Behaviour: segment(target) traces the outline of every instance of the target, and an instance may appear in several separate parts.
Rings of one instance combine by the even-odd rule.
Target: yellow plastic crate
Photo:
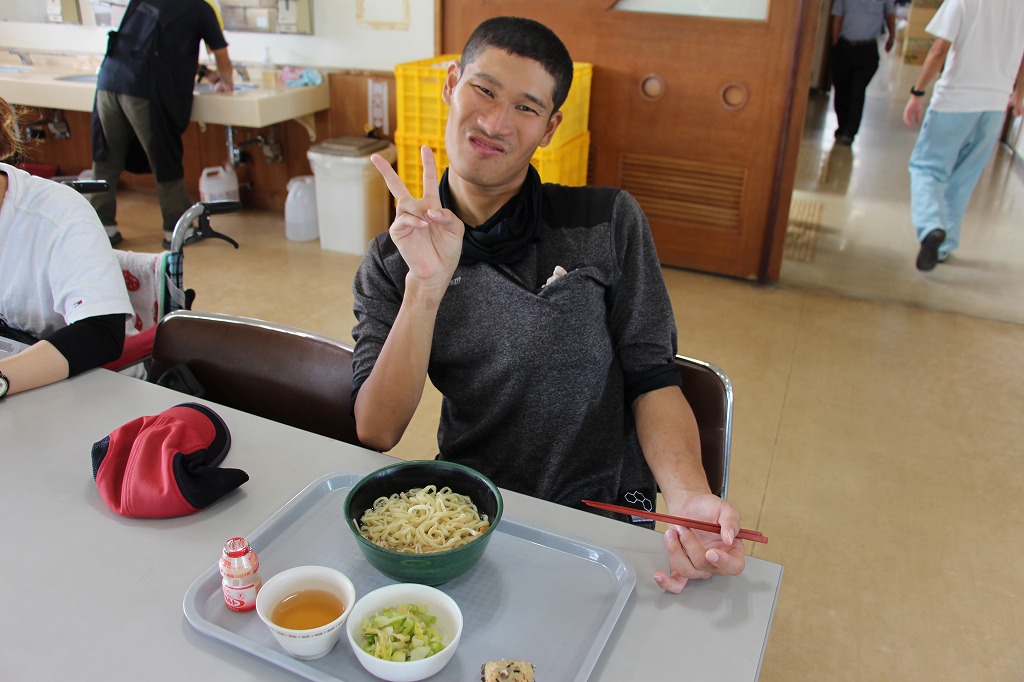
[[[593,68],[590,63],[574,63],[574,73],[572,85],[562,108],[563,119],[555,133],[550,146],[568,145],[573,140],[583,133],[589,130],[589,112],[591,85]]]
[[[457,54],[448,54],[425,60],[402,64],[395,66],[397,99],[397,134],[422,139],[443,139],[449,106],[442,100],[442,92],[449,65],[461,57]],[[588,129],[590,94],[593,68],[590,63],[574,63],[573,84],[562,107],[563,119],[552,140],[552,145],[564,144]]]
[[[422,166],[420,149],[423,145],[427,145],[433,150],[439,180],[448,165],[448,161],[443,137],[436,137],[432,138],[406,135],[399,132],[394,136],[398,154],[397,169],[399,175],[413,197],[419,198],[423,195]]]
[[[538,149],[531,160],[544,182],[573,186],[586,185],[587,175],[590,135],[589,131],[585,131],[563,144],[559,145],[552,144]],[[395,139],[398,155],[398,173],[411,194],[417,198],[422,196],[422,167],[420,149],[423,145],[429,146],[433,152],[439,179],[449,164],[443,137],[429,138],[419,138],[396,133]]]
[[[590,136],[590,131],[585,131],[575,137],[557,146],[552,144],[547,147],[538,148],[530,162],[539,172],[542,182],[573,186],[581,186],[587,184],[587,176]]]
[[[458,60],[460,55],[453,54],[397,65],[395,69],[398,125],[396,133],[409,138],[442,138],[449,108],[442,98],[442,92],[449,65]]]

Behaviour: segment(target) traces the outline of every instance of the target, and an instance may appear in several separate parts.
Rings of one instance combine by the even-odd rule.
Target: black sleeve
[[[86,318],[60,329],[44,339],[52,344],[66,359],[69,365],[69,376],[73,376],[116,360],[123,352],[125,333],[125,314],[110,314]]]
[[[627,406],[631,404],[641,394],[669,386],[678,386],[682,389],[682,380],[679,372],[674,363],[656,367],[640,372],[624,372],[624,386]]]
[[[229,47],[224,35],[217,17],[216,11],[204,0],[200,5],[199,17],[200,19],[200,36],[210,50],[215,50]]]

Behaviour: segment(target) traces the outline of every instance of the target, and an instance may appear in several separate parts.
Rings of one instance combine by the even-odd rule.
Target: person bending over
[[[90,200],[104,225],[111,244],[116,245],[124,239],[117,227],[116,189],[122,172],[153,173],[162,217],[164,249],[169,249],[176,221],[194,204],[185,186],[182,137],[189,127],[201,42],[213,53],[216,65],[216,89],[229,92],[234,89],[233,66],[215,7],[205,0],[130,0],[118,30],[112,36],[99,72],[92,121],[93,178],[108,181],[109,191],[91,194]]]

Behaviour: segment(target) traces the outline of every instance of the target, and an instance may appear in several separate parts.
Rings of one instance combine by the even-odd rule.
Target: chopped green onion
[[[387,608],[364,620],[361,626],[363,637],[362,646],[363,650],[379,659],[400,662],[420,660],[440,652],[446,646],[435,627],[436,617],[427,613],[427,607],[423,605],[408,604],[395,607]]]

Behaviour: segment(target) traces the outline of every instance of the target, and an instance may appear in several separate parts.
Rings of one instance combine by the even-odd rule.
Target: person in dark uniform
[[[93,112],[92,136],[93,178],[109,182],[109,191],[91,195],[90,200],[100,218],[113,245],[123,239],[117,229],[115,192],[121,172],[154,172],[162,217],[165,249],[169,243],[176,221],[192,204],[184,183],[182,135],[189,124],[201,40],[215,57],[219,91],[233,91],[232,64],[215,10],[204,0],[131,0],[118,30],[109,34],[107,51],[99,73]]]
[[[831,56],[834,90],[834,107],[838,123],[835,135],[837,143],[850,146],[859,130],[865,101],[866,89],[878,67],[879,59],[877,40],[884,26],[888,33],[885,50],[890,51],[895,41],[895,0],[835,0],[832,10],[833,23],[832,28],[833,47]]]

